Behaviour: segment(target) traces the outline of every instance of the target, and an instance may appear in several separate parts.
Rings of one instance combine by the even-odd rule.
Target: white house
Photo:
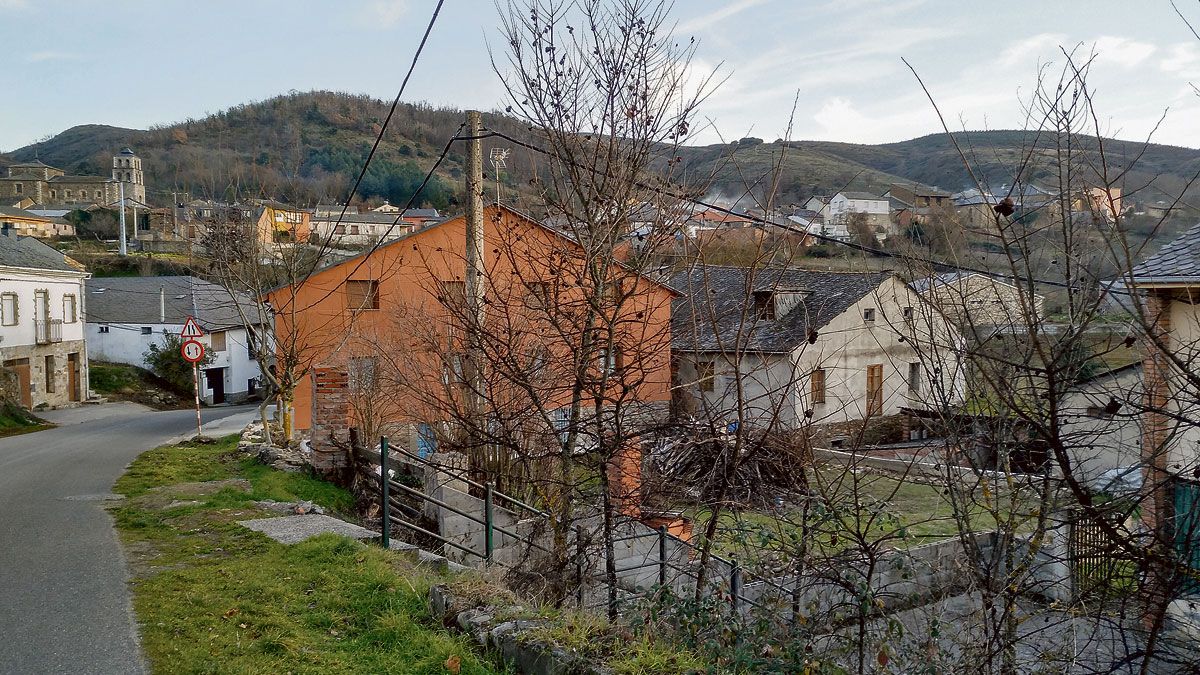
[[[835,223],[847,225],[854,214],[864,214],[867,224],[879,231],[890,231],[891,226],[890,209],[890,203],[888,198],[864,192],[844,191],[836,194],[829,200],[827,219]]]
[[[892,272],[825,272],[788,268],[747,269],[734,267],[698,266],[673,278],[669,285],[684,295],[672,307],[672,354],[677,376],[675,389],[681,404],[703,418],[732,421],[740,414],[745,423],[790,430],[806,424],[838,423],[900,413],[900,408],[931,408],[961,402],[963,381],[958,354],[962,342],[956,330]]]
[[[243,400],[255,394],[261,374],[258,362],[253,357],[249,331],[255,331],[255,335],[269,335],[262,325],[270,325],[257,316],[257,306],[249,298],[239,295],[237,303],[225,287],[190,276],[167,276],[163,277],[122,277],[97,279],[87,287],[86,339],[92,359],[145,367],[144,355],[151,344],[162,345],[169,334],[179,335],[188,316],[194,316],[206,335],[200,340],[215,360],[204,366],[200,394],[208,405]]]
[[[327,207],[316,210],[311,221],[312,231],[318,235],[321,241],[336,246],[369,246],[400,237],[425,225],[442,220],[437,209],[408,209],[401,213],[399,209],[388,205],[390,210],[359,213],[357,207],[349,207],[344,215],[339,207]]]
[[[82,266],[55,249],[33,238],[16,236],[5,232],[0,234],[0,358],[5,376],[0,384],[9,390],[9,394],[27,408],[63,406],[85,400],[88,390],[87,350],[82,319],[84,304],[84,281],[89,275]]]

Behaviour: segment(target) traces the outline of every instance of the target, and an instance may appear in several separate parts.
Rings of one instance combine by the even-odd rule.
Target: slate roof
[[[440,219],[440,215],[436,209],[409,209],[402,213],[398,212],[393,213],[383,212],[347,213],[340,217],[340,222],[344,224],[364,223],[375,224],[394,224],[399,218]],[[319,223],[335,223],[339,221],[339,213],[313,215],[313,221]]]
[[[35,238],[0,234],[0,266],[33,269],[39,269],[83,273],[82,268],[68,259],[63,253]]]
[[[7,216],[7,217],[40,220],[50,220],[45,216],[26,210],[17,208],[0,206],[0,217]]]
[[[163,323],[160,316],[160,286],[165,297],[165,324],[183,324],[189,315],[195,316],[202,328],[209,330],[243,326],[243,322],[229,293],[224,287],[192,276],[162,276],[158,277],[118,277],[91,279],[86,286],[86,321],[90,323],[124,323],[150,325]],[[254,323],[257,314],[255,304],[248,296],[239,295],[240,303],[248,319]]]
[[[1157,252],[1133,268],[1132,275],[1135,281],[1145,282],[1200,281],[1200,223],[1184,232]]]
[[[696,352],[731,350],[740,341],[743,351],[781,353],[791,352],[808,339],[810,330],[819,330],[892,276],[893,272],[829,272],[787,268],[750,269],[737,267],[699,266],[674,276],[667,284],[684,295],[672,305],[672,349]],[[752,321],[753,306],[747,307],[747,300],[754,291],[802,290],[809,293],[803,302],[785,315],[774,319]]]
[[[848,199],[855,200],[867,200],[880,201],[885,200],[887,198],[867,192],[857,191],[844,191],[840,193]]]

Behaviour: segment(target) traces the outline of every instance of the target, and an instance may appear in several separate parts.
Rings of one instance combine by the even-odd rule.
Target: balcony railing
[[[35,340],[38,345],[49,344],[62,342],[62,328],[63,320],[59,319],[53,319],[51,320],[35,320]]]

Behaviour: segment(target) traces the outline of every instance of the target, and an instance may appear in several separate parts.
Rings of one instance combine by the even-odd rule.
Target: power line
[[[439,0],[431,17],[399,89],[383,122],[371,149],[338,217],[337,224],[341,224],[342,219],[345,215],[351,201],[355,195],[363,180],[372,160],[397,109],[401,98],[413,73],[442,8],[444,0]]]

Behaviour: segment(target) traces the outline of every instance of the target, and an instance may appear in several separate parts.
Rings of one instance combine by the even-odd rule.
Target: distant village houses
[[[37,160],[8,166],[6,177],[0,178],[0,203],[8,204],[23,199],[31,200],[33,204],[47,206],[78,205],[92,205],[111,206],[118,203],[123,189],[125,198],[136,204],[146,205],[146,190],[141,159],[129,148],[124,148],[112,157],[111,177],[69,175],[64,171]]]

